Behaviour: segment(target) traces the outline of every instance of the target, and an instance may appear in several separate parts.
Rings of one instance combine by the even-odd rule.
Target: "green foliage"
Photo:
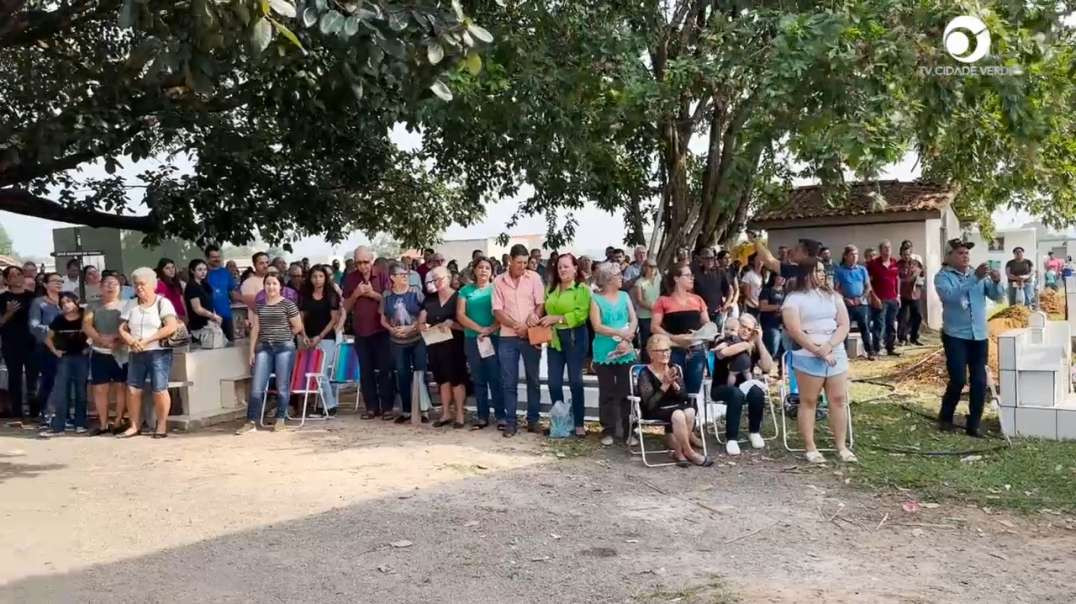
[[[911,3],[886,0],[768,3],[682,0],[590,3],[515,2],[502,11],[484,2],[475,14],[496,35],[479,78],[461,70],[451,78],[458,103],[425,111],[425,154],[434,161],[438,175],[459,182],[468,201],[510,196],[529,184],[535,192],[522,200],[518,215],[545,213],[553,246],[574,234],[572,213],[588,203],[625,214],[630,240],[639,240],[648,221],[664,234],[660,259],[669,260],[675,249],[728,239],[740,230],[751,208],[785,195],[795,178],[812,178],[831,185],[833,202],[838,203],[846,174],[867,180],[911,151],[918,151],[925,177],[962,186],[958,209],[965,218],[985,219],[993,209],[1010,204],[1041,214],[1052,224],[1076,219],[1076,110],[1075,30],[1060,23],[1068,9],[1053,2],[985,2],[979,10],[994,37],[993,53],[978,66],[1021,66],[1023,76],[937,76],[922,69],[960,65],[947,55],[940,38],[948,20],[969,10],[960,3],[932,0]]]
[[[78,223],[142,230],[151,244],[162,237],[246,243],[258,238],[274,244],[316,234],[338,242],[356,229],[371,233],[386,230],[403,241],[421,244],[456,219],[472,215],[474,210],[389,140],[389,130],[404,114],[451,94],[440,74],[475,63],[477,48],[489,36],[454,3],[437,0],[366,2],[267,0],[210,1],[110,0],[59,4],[42,1],[0,2],[0,204],[0,209]],[[138,164],[138,180],[125,179],[118,171]],[[104,169],[103,177],[78,171],[90,162]],[[436,66],[427,59],[428,47],[440,48]]]
[[[10,237],[3,226],[4,225],[0,225],[0,255],[15,256],[16,254],[13,243]]]

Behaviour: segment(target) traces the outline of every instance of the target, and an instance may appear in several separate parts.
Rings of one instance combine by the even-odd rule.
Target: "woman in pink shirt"
[[[183,323],[187,322],[186,310],[183,295],[184,286],[177,276],[177,269],[174,261],[168,258],[161,258],[156,267],[157,281],[155,293],[164,297],[171,302],[179,318]]]

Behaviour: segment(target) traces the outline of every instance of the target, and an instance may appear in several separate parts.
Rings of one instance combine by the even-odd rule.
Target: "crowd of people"
[[[801,411],[797,416],[810,462],[825,461],[813,442],[815,409],[824,391],[839,459],[856,460],[845,444],[848,360],[845,342],[854,324],[870,360],[881,354],[900,355],[899,346],[920,344],[920,299],[927,274],[910,241],[902,242],[896,257],[888,240],[863,253],[849,244],[835,263],[828,247],[808,238],[772,252],[750,232],[747,243],[734,250],[680,250],[673,264],[662,271],[643,245],[628,254],[611,246],[602,260],[516,246],[498,260],[476,250],[463,270],[430,248],[421,260],[380,258],[362,246],[344,264],[318,265],[256,253],[243,273],[213,245],[182,269],[170,259],[133,271],[130,285],[122,274],[69,262],[64,273],[38,273],[32,264],[4,269],[5,292],[0,293],[0,338],[13,403],[7,415],[40,420],[44,437],[87,431],[87,380],[99,421],[92,433],[130,437],[142,432],[142,390],[151,388],[155,414],[153,437],[166,437],[173,346],[188,333],[196,341],[219,329],[229,341],[246,330],[252,380],[247,419],[237,434],[258,430],[271,374],[276,376],[278,403],[272,430],[284,430],[292,367],[298,350],[318,348],[331,358],[343,333],[353,338],[366,420],[410,422],[414,382],[431,373],[442,406],[435,427],[465,428],[464,400],[473,393],[477,410],[469,429],[483,430],[493,422],[506,438],[518,434],[518,387],[522,360],[527,432],[541,432],[539,362],[545,347],[551,402],[570,400],[576,435],[584,436],[584,374],[597,374],[602,444],[633,440],[627,400],[631,390],[639,393],[643,417],[668,422],[668,445],[678,464],[710,465],[713,461],[699,454],[691,394],[701,393],[706,373],[712,378],[711,399],[727,405],[726,452],[739,455],[740,418],[747,407],[749,445],[765,447],[760,431],[766,394],[755,373],[796,371]],[[968,434],[977,434],[985,374],[984,299],[999,297],[995,270],[966,267],[967,243],[951,246],[948,263],[935,279],[946,313],[944,341],[952,379],[938,421],[951,430],[953,409],[968,369],[973,390]],[[321,379],[325,413],[334,415],[339,401],[327,374]],[[237,327],[234,306],[248,307],[247,321]]]

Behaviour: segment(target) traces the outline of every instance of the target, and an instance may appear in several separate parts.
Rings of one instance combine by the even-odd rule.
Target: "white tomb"
[[[1007,331],[998,337],[998,345],[1001,397],[1001,426],[1006,435],[1041,438],[1053,440],[1076,440],[1076,396],[1073,392],[1071,369],[1072,348],[1071,337],[1073,329],[1067,321],[1048,321],[1045,312],[1032,312],[1029,319],[1029,327]]]

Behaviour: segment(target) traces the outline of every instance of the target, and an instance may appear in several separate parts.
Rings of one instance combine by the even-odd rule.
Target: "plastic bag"
[[[564,401],[557,401],[552,407],[550,413],[550,438],[567,438],[572,435],[574,424],[572,411],[570,405]]]

